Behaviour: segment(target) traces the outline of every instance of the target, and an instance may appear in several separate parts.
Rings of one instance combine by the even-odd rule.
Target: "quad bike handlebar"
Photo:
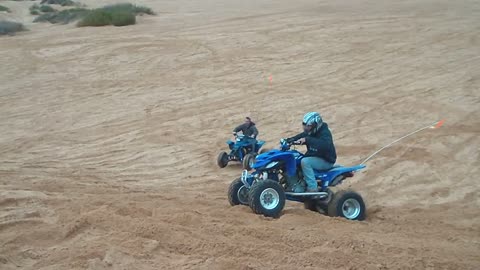
[[[281,139],[280,142],[281,144],[296,145],[302,145],[302,143],[298,143],[297,141],[290,141],[286,139]]]
[[[294,145],[302,145],[302,144],[295,141],[289,141],[286,139],[281,139],[280,142],[280,146],[281,150],[285,151],[290,150],[291,146]]]

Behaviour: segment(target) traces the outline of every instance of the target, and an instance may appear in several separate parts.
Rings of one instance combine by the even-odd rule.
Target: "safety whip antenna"
[[[361,163],[362,165],[364,164],[380,152],[385,149],[398,142],[403,139],[415,134],[426,129],[430,128],[435,129],[435,128],[439,128],[444,124],[445,120],[441,120],[434,123],[424,127],[418,129],[401,137],[390,143],[386,145],[379,149],[369,156]]]

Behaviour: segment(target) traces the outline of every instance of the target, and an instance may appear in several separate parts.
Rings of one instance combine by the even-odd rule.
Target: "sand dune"
[[[0,39],[0,269],[417,269],[480,269],[480,187],[478,183],[480,139],[480,20],[480,4],[476,1],[375,1],[371,0],[353,1],[183,1],[134,1],[152,7],[159,15],[139,17],[137,25],[128,27],[77,28],[72,25],[33,24],[27,8],[32,2],[0,1],[14,11],[10,14],[0,13],[0,17],[23,21],[31,31]],[[353,188],[364,196],[369,211],[366,222],[354,222],[323,216],[303,209],[303,205],[288,203],[281,218],[273,220],[255,215],[246,207],[230,207],[226,197],[227,186],[241,172],[238,165],[220,169],[214,164],[217,153],[224,148],[231,129],[247,114],[253,117],[269,147],[275,147],[278,139],[296,133],[304,111],[319,110],[333,131],[341,164],[352,165],[401,135],[442,118],[447,119],[443,128],[424,131],[386,150],[367,164],[368,168],[340,188]],[[85,1],[91,7],[116,1]]]

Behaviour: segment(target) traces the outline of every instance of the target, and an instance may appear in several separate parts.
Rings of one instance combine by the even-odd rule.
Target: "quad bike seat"
[[[319,174],[326,173],[336,168],[343,167],[340,165],[336,165],[338,164],[335,165],[331,168],[327,170],[315,170],[314,169],[315,173]]]

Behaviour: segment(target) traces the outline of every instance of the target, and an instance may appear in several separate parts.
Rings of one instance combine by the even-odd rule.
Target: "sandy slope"
[[[0,40],[0,269],[296,269],[300,268],[347,269],[480,269],[480,188],[479,184],[480,110],[480,5],[477,1],[417,0],[395,1],[252,1],[181,1],[137,1],[157,9],[159,16],[141,18],[135,27],[80,28],[29,23],[30,32]],[[365,223],[328,218],[302,209],[302,205],[288,204],[281,219],[273,220],[253,215],[248,207],[230,207],[225,197],[228,184],[241,172],[238,165],[219,170],[214,161],[233,127],[247,114],[256,119],[263,137],[272,147],[279,138],[296,133],[303,112],[318,109],[334,131],[340,164],[353,164],[396,137],[441,118],[448,120],[443,128],[422,133],[386,151],[368,164],[369,168],[344,185],[364,194],[370,214]],[[0,1],[16,11],[8,16],[27,22],[33,19],[24,11],[32,2]],[[99,5],[107,1],[88,1],[89,5]]]

